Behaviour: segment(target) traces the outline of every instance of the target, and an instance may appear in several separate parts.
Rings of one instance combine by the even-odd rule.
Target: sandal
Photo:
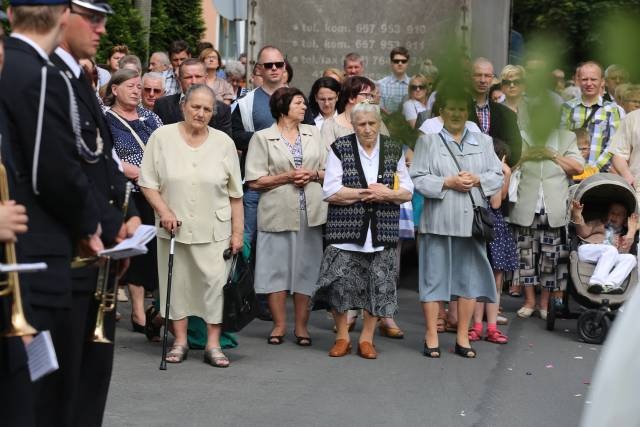
[[[463,347],[461,346],[456,342],[454,351],[456,354],[465,358],[474,358],[477,356],[477,352],[474,348],[470,347]]]
[[[444,317],[438,317],[437,322],[437,333],[442,333],[446,331],[446,324],[447,326],[446,316]]]
[[[432,348],[428,347],[428,345],[426,341],[424,343],[423,354],[425,357],[432,358],[440,358],[441,352],[439,346],[437,347]]]
[[[159,314],[159,312],[154,306],[150,306],[145,312],[146,322],[144,327],[144,331],[146,336],[149,341],[154,342],[161,342],[160,330],[161,332],[161,326],[155,326],[154,321]]]
[[[515,285],[517,286],[510,286],[508,291],[508,295],[512,297],[520,297],[521,295],[521,290],[520,285]]]
[[[458,327],[457,323],[452,323],[447,319],[445,322],[445,331],[448,332],[453,333],[457,333],[457,327]]]
[[[508,343],[508,337],[501,332],[501,331],[497,329],[487,330],[487,335],[485,339],[486,341],[497,344],[504,344]]]
[[[308,347],[312,345],[312,340],[310,337],[298,336],[294,334],[296,341],[296,345],[306,347]]]
[[[469,341],[480,341],[482,338],[482,331],[477,331],[476,329],[472,328],[468,330],[468,333]]]
[[[166,363],[181,363],[187,359],[189,349],[187,345],[178,345],[174,344],[170,349],[165,358]]]
[[[267,340],[268,344],[273,345],[281,345],[284,341],[284,335],[270,335]]]
[[[229,358],[221,351],[223,350],[219,347],[211,347],[213,348],[206,349],[204,353],[204,363],[210,364],[211,366],[221,368],[226,368],[230,366]]]

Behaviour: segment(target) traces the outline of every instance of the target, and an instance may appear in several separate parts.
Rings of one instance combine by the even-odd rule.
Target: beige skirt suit
[[[165,202],[182,224],[177,230],[173,269],[170,319],[179,320],[189,316],[197,316],[209,324],[218,324],[222,322],[223,289],[231,262],[223,260],[223,251],[229,247],[231,232],[231,207],[229,198],[241,198],[243,194],[238,156],[233,141],[223,132],[210,128],[208,138],[197,148],[190,147],[181,137],[177,123],[158,128],[150,137],[143,157],[139,181],[140,186],[158,190]],[[170,235],[159,225],[159,218],[156,213],[159,282],[161,315],[165,316],[165,311]]]

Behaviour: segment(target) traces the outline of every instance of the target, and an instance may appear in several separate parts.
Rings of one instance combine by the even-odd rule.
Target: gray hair
[[[213,114],[215,117],[216,109],[216,96],[214,91],[210,87],[205,84],[194,84],[189,87],[180,103],[183,105],[190,101],[191,97],[197,92],[203,91],[210,95],[213,101],[212,106]]]
[[[167,53],[166,53],[162,51],[158,51],[152,53],[151,57],[155,56],[154,55],[158,57],[158,61],[163,65],[169,67],[171,67],[171,63]]]
[[[351,121],[354,122],[357,114],[366,113],[372,113],[375,115],[378,122],[382,121],[380,110],[380,108],[377,104],[373,104],[368,102],[361,102],[356,104],[351,111],[350,116]]]
[[[227,60],[225,66],[225,72],[228,77],[233,76],[241,78],[245,76],[246,69],[244,65],[239,61],[231,60]]]
[[[123,69],[126,68],[126,65],[133,65],[137,70],[139,75],[141,74],[142,70],[142,65],[140,59],[135,55],[127,55],[120,59],[120,60],[118,64],[119,65],[119,69]]]
[[[622,66],[618,64],[611,64],[605,69],[604,74],[604,78],[608,78],[611,73],[617,72],[621,72],[625,78],[626,79],[628,80],[629,75],[626,69]]]
[[[165,87],[165,81],[164,77],[161,73],[157,72],[146,72],[142,77],[142,83],[144,86],[144,82],[149,79],[156,80],[160,80],[162,83],[163,90]]]
[[[133,78],[140,77],[139,73],[131,69],[123,68],[113,73],[107,85],[106,93],[103,100],[105,105],[110,106],[114,105],[116,98],[112,90],[112,85],[119,85]]]

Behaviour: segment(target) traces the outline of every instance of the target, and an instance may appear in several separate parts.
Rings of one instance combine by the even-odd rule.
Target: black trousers
[[[0,371],[0,424],[4,427],[31,427],[35,426],[33,406],[33,388],[30,378],[23,344],[20,337],[14,338],[0,338],[0,349],[2,361]]]

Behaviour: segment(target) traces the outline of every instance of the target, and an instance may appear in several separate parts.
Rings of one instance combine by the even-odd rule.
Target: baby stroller
[[[562,303],[559,307],[553,297],[549,299],[547,322],[547,329],[551,331],[554,327],[556,317],[567,318],[578,318],[577,328],[578,336],[587,343],[600,344],[604,341],[617,310],[632,293],[638,280],[637,265],[622,285],[624,292],[620,294],[595,294],[587,292],[588,283],[595,268],[594,264],[580,261],[578,257],[578,247],[581,241],[577,235],[573,224],[569,223],[568,229],[569,255],[569,276]],[[634,189],[620,176],[607,173],[600,173],[587,178],[582,182],[571,187],[567,212],[570,219],[571,199],[577,199],[584,205],[583,216],[586,221],[603,217],[612,202],[619,202],[626,207],[629,214],[637,211],[637,205]],[[571,313],[569,306],[569,300],[571,296],[584,310]],[[634,255],[637,247],[637,239],[632,248]]]

